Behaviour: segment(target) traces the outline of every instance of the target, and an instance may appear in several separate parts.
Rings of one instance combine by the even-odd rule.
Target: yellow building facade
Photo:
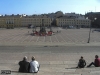
[[[22,16],[18,15],[17,16],[9,15],[11,16],[7,15],[5,16],[0,16],[0,27],[3,28],[12,28],[21,26],[21,18],[20,17]]]
[[[69,26],[80,27],[84,26],[85,27],[90,27],[91,23],[91,20],[85,19],[71,18],[73,19],[69,18],[57,18],[56,20],[57,26]]]
[[[41,26],[42,24],[42,20],[44,20],[44,26],[48,26],[51,25],[52,20],[50,19],[52,18],[44,17],[22,17],[21,20],[21,24],[22,26],[26,26],[30,24],[30,25],[37,26]]]
[[[7,28],[22,27],[27,27],[29,25],[37,26],[41,26],[42,24],[42,20],[44,20],[44,24],[43,22],[44,26],[50,26],[53,21],[52,18],[48,17],[45,15],[38,15],[40,16],[36,15],[29,16],[27,15],[25,16],[21,15],[17,14],[19,15],[10,15],[0,16],[0,27],[3,28]],[[69,26],[82,27],[82,26],[89,27],[91,24],[91,20],[85,19],[71,18],[62,17],[60,18],[56,18],[56,25],[59,26]]]
[[[25,27],[29,25],[30,24],[36,26],[41,26],[42,24],[42,19],[44,19],[44,25],[47,26],[51,25],[52,20],[51,19],[51,18],[43,16],[34,16],[36,17],[32,16],[28,16],[16,15],[9,15],[11,16],[7,15],[5,16],[0,16],[0,27],[3,28],[7,28],[20,27]]]
[[[2,15],[0,18],[0,28],[5,27],[6,27],[5,19]]]

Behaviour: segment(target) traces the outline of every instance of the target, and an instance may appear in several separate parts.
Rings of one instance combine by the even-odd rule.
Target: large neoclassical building
[[[42,19],[44,19],[44,25],[46,26],[50,26],[52,21],[52,18],[50,18],[44,15],[40,16],[35,15],[31,16],[29,16],[25,15],[27,16],[22,15],[24,16],[20,15],[6,15],[4,16],[0,16],[0,26],[1,28],[12,27],[24,27],[29,25],[30,24],[35,26],[39,26],[42,25]]]
[[[56,21],[58,26],[68,26],[66,27],[71,26],[79,28],[83,27],[87,28],[85,27],[90,27],[91,23],[91,20],[83,18],[72,18],[60,17],[62,18],[57,18]]]
[[[89,27],[91,24],[91,20],[83,18],[68,17],[61,17],[57,18],[59,17],[53,18],[52,18],[46,15],[30,15],[32,16],[26,15],[20,15],[18,14],[16,15],[13,14],[11,15],[0,16],[0,27],[3,28],[8,28],[21,27],[25,27],[29,25],[40,26],[42,25],[42,20],[44,20],[44,26],[50,26],[54,21],[55,19],[55,25],[58,26],[68,26],[83,27]]]

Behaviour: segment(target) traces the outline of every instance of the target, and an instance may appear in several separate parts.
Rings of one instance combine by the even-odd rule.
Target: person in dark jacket
[[[28,73],[29,71],[29,62],[27,61],[27,57],[25,56],[22,61],[19,62],[19,67],[20,65],[19,69],[19,72]]]
[[[78,66],[75,68],[84,68],[86,66],[86,62],[83,58],[83,56],[81,56],[80,60],[79,58]]]
[[[96,67],[100,67],[100,59],[98,55],[95,55],[95,59],[93,63],[92,61],[87,67],[89,67],[93,65]]]

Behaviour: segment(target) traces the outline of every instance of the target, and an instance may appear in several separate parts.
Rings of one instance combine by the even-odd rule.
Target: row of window
[[[65,19],[61,20],[63,19],[59,19],[59,21],[74,21],[76,20],[71,20]]]
[[[91,22],[88,20],[77,20],[65,19],[60,19],[57,21],[86,21]]]
[[[20,21],[23,22],[43,22],[41,21]],[[50,21],[44,21],[44,23],[47,22],[52,22]]]
[[[88,23],[81,23],[73,24],[75,23],[70,23],[68,24],[75,25],[91,25]],[[67,24],[58,24],[61,25],[69,25]]]
[[[39,26],[43,24],[31,24],[34,25],[36,25]],[[50,24],[45,24],[45,26],[48,26],[52,24]],[[21,25],[25,26],[23,25],[29,25],[27,24],[21,24]]]
[[[61,23],[91,23],[89,22],[58,22]]]
[[[78,20],[76,22],[90,22],[90,21]],[[61,22],[74,22],[76,21],[70,20],[68,21],[58,21]]]
[[[75,23],[78,24],[86,24],[90,25],[90,23]]]
[[[15,23],[19,22],[23,22],[28,23],[26,22],[30,23],[28,22],[35,23],[42,23],[42,21],[6,21],[7,22],[15,22]],[[44,21],[44,23],[51,23],[51,21]],[[5,23],[5,21],[2,21],[3,22],[0,22],[1,23]]]
[[[32,24],[43,24],[41,23],[31,23]],[[24,22],[21,24],[30,24],[30,23],[26,23]],[[45,24],[52,24],[50,23],[43,23]]]
[[[89,22],[58,22],[63,24],[64,23],[91,23]]]
[[[42,19],[21,19],[24,20],[38,20],[42,21]],[[44,19],[44,21],[47,20],[51,21],[51,19]]]
[[[38,20],[42,21],[42,19],[0,19],[0,21],[11,20],[32,20],[30,21],[34,20]],[[44,19],[44,21],[52,21],[52,19]]]
[[[38,22],[34,21],[36,22],[31,21],[31,22],[28,21],[24,22],[24,21],[21,23],[42,23],[42,22]],[[45,23],[52,23],[50,22],[43,22]]]
[[[17,24],[13,26],[27,26],[27,24],[20,24],[22,25]],[[7,25],[1,24],[3,25],[0,25],[0,27],[6,27]],[[43,25],[41,24],[34,24],[38,26]],[[50,24],[45,24],[45,26],[48,26],[52,24]],[[10,26],[9,24],[8,27],[9,26]]]

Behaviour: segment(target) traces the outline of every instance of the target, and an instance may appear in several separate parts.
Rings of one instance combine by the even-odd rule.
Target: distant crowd
[[[27,61],[27,56],[25,56],[22,61],[19,62],[19,67],[20,65],[19,70],[19,72],[26,73],[38,73],[40,66],[38,62],[38,61],[35,60],[35,56],[34,58],[33,55],[31,59],[33,60],[30,62]],[[100,67],[100,59],[98,55],[95,55],[95,59],[93,63],[92,61],[89,65],[86,66],[88,67],[92,66],[93,65],[96,67]],[[81,58],[79,60],[78,64],[76,68],[84,68],[86,65],[86,62],[84,58],[83,57],[82,55]]]

